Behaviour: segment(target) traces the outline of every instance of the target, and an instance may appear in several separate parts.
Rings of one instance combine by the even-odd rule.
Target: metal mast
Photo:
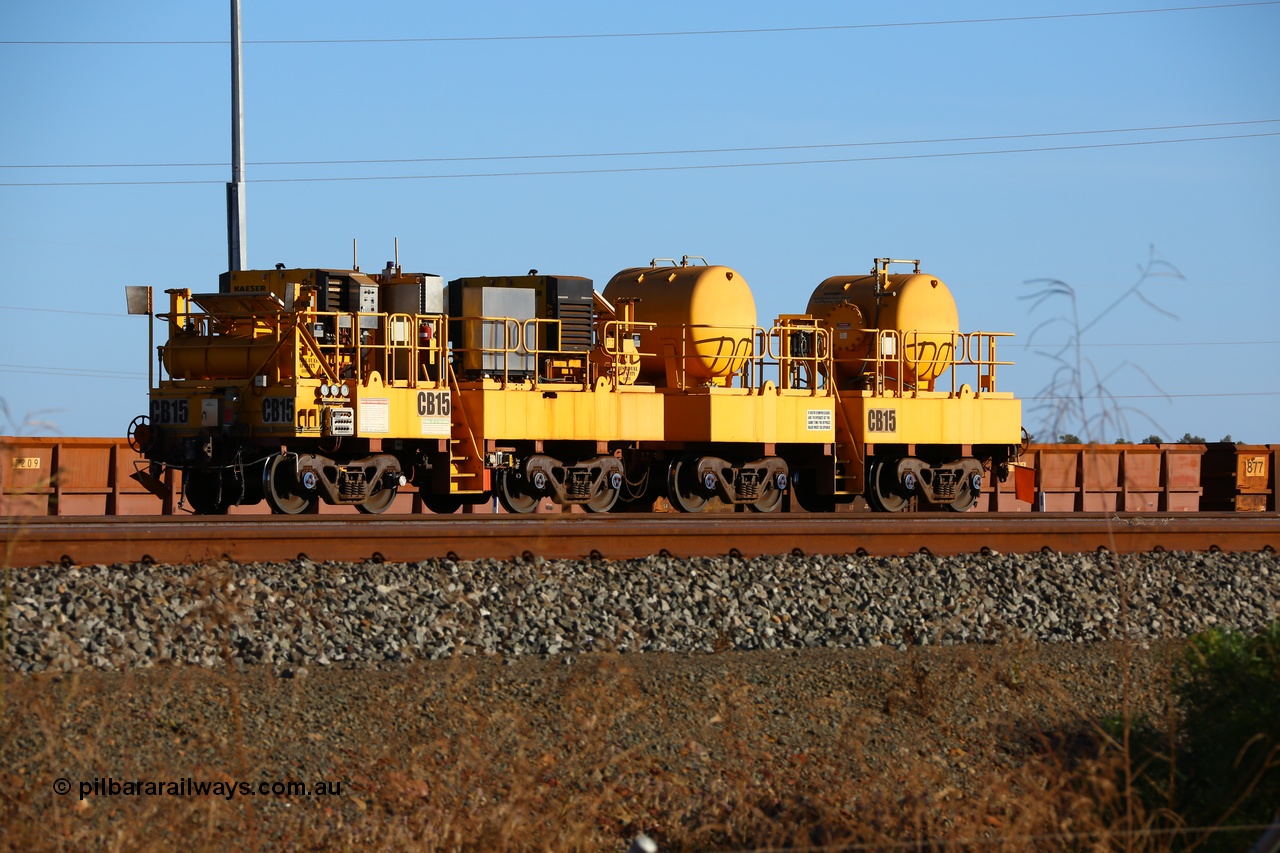
[[[247,253],[245,244],[246,216],[244,173],[245,169],[243,145],[243,111],[242,96],[240,0],[231,0],[232,105],[232,182],[227,184],[228,247],[229,254],[228,270],[237,271],[245,269]]]

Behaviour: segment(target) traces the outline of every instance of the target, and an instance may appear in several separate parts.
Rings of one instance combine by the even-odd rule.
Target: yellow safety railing
[[[766,332],[761,329],[763,352],[758,357],[757,366],[762,379],[767,371],[776,368],[778,387],[788,390],[808,390],[815,395],[826,392],[826,377],[831,376],[831,360],[830,331],[811,318],[780,318],[779,322]]]
[[[276,309],[257,311],[204,312],[196,309],[187,291],[171,291],[172,311],[155,316],[170,323],[171,341],[195,338],[214,340],[242,339],[247,344],[275,343],[268,355],[241,378],[251,382],[254,375],[266,375],[273,385],[298,375],[297,363],[288,363],[290,357],[306,364],[309,372],[326,381],[355,380],[362,384],[372,371],[378,371],[386,383],[410,387],[444,387],[447,381],[442,369],[446,352],[446,316],[435,314],[379,313]],[[159,345],[156,353],[163,372],[165,361],[166,345]],[[162,387],[185,379],[171,376],[161,380]],[[279,357],[286,351],[285,343],[294,345],[288,359]],[[361,320],[374,318],[369,328],[361,329]]]
[[[641,333],[657,328],[656,324],[629,320],[611,320],[606,322],[602,328],[603,340],[598,345],[606,358],[607,364],[603,373],[609,379],[614,390],[619,386],[621,376],[633,369],[638,373],[639,367],[638,362],[640,358],[657,356],[656,353],[640,350]],[[623,340],[632,342],[632,349],[628,350],[623,347]]]
[[[998,360],[996,353],[997,338],[1012,337],[1012,333],[931,331],[913,330],[908,331],[865,329],[860,331],[870,340],[870,352],[864,357],[840,358],[833,360],[838,371],[843,364],[852,367],[851,373],[864,376],[863,389],[890,396],[900,396],[904,393],[920,391],[946,392],[955,395],[966,385],[973,391],[987,393],[996,391],[997,368],[1014,362]],[[939,388],[941,380],[947,384]]]

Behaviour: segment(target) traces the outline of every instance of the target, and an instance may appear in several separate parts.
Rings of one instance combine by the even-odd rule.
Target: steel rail
[[[5,550],[0,556],[6,566],[115,564],[141,562],[170,563],[288,561],[303,555],[313,560],[409,562],[434,558],[629,559],[661,554],[683,557],[735,555],[832,554],[904,555],[921,552],[943,555],[985,552],[1026,553],[1047,549],[1060,552],[1231,551],[1280,550],[1280,514],[1080,514],[976,513],[964,515],[779,515],[692,516],[668,514],[645,516],[384,516],[374,519],[340,519],[330,516],[197,519],[189,517],[49,518],[13,517],[4,520]]]

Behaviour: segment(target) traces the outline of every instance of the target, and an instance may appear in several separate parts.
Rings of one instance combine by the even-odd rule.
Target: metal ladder
[[[462,403],[461,390],[452,365],[446,362],[450,388],[454,396],[453,403],[457,416],[452,419],[451,434],[449,441],[449,464],[450,494],[480,494],[484,492],[484,457],[469,423],[466,410]],[[454,452],[460,449],[461,453]]]

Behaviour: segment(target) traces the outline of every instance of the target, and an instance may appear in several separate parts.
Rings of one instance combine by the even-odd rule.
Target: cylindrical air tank
[[[734,269],[719,265],[654,266],[621,270],[609,281],[603,297],[616,305],[620,299],[635,298],[634,318],[637,322],[658,324],[654,329],[640,331],[640,351],[651,355],[641,358],[640,379],[665,388],[682,376],[686,385],[727,383],[753,353],[756,307],[749,285]]]
[[[263,369],[266,362],[279,347],[278,342],[271,338],[189,336],[173,338],[163,346],[163,361],[166,372],[173,378],[210,380],[227,379],[251,379],[255,372]]]
[[[949,368],[955,356],[955,341],[960,328],[954,297],[945,284],[936,277],[924,273],[881,274],[833,276],[820,283],[809,300],[807,312],[826,323],[830,328],[837,375],[841,380],[874,370],[875,336],[863,330],[895,331],[899,334],[893,345],[882,341],[881,356],[890,362],[885,369],[889,378],[898,379],[898,353],[887,351],[893,346],[901,346],[901,381],[914,387],[932,388],[934,381]]]

